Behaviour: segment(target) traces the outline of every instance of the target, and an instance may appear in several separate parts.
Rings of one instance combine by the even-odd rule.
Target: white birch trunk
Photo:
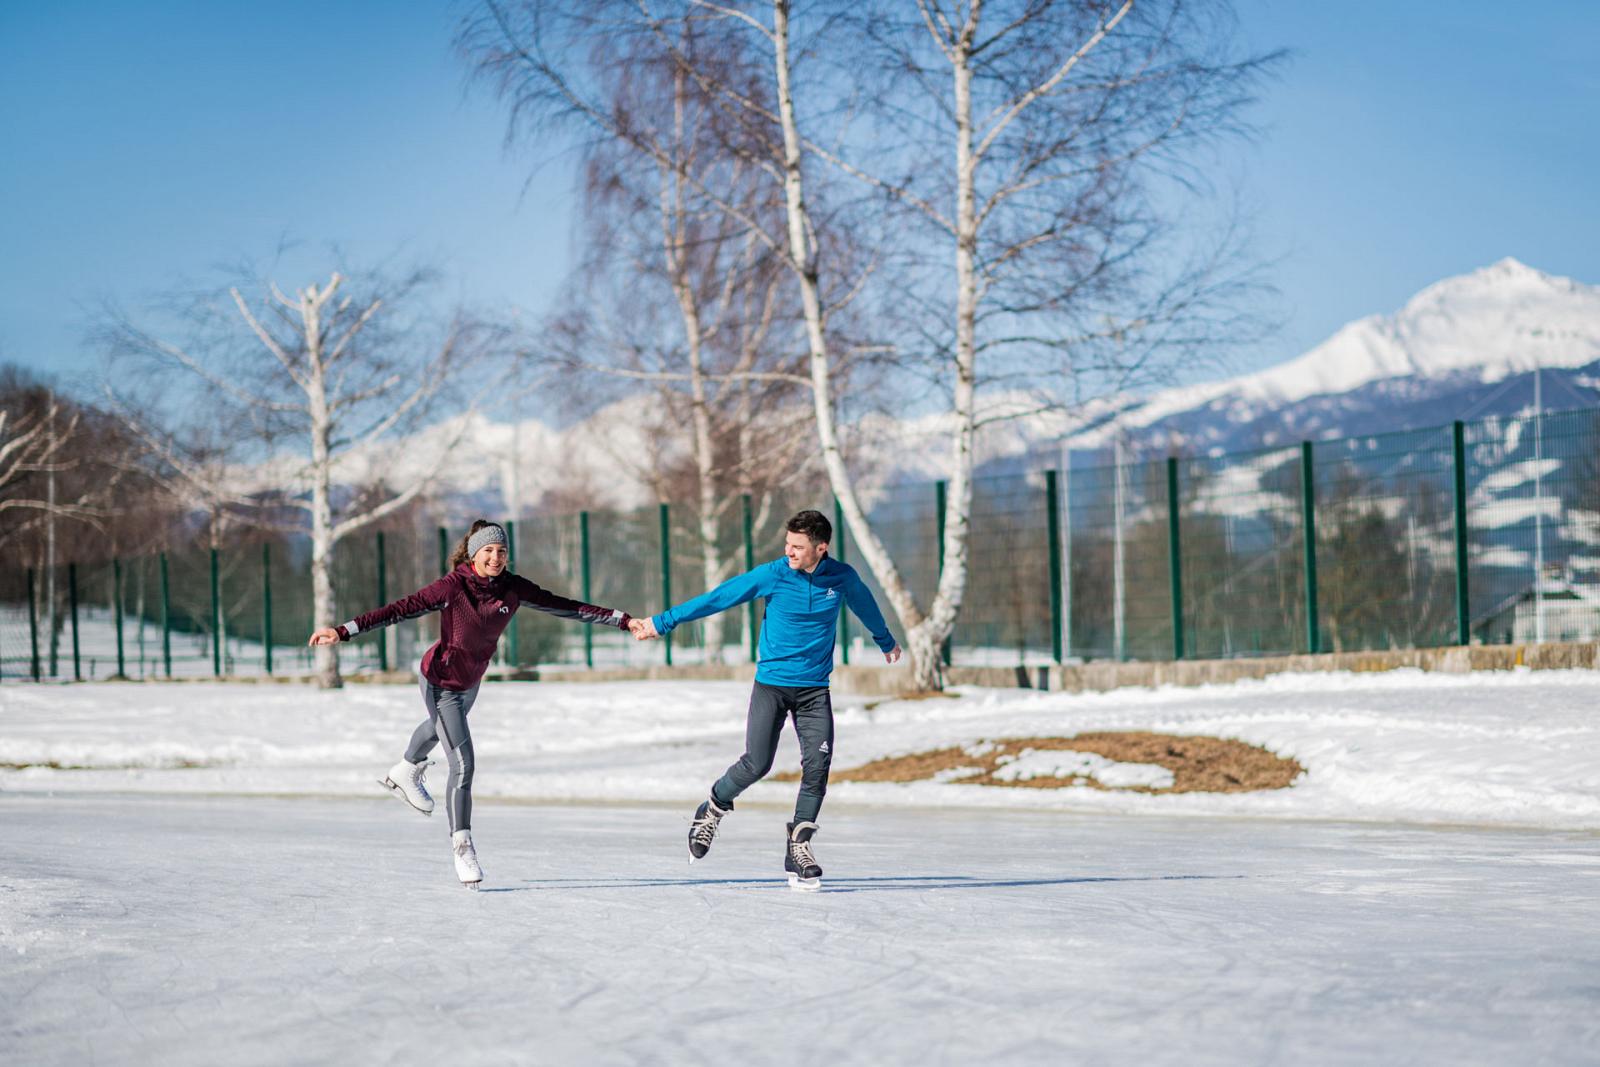
[[[331,463],[330,440],[331,413],[328,404],[320,318],[322,305],[338,286],[336,275],[328,287],[320,291],[313,285],[300,292],[300,306],[306,349],[305,385],[312,460],[311,469],[312,491],[311,515],[312,535],[311,573],[313,590],[313,618],[335,626],[334,612],[336,607],[332,577],[333,529],[331,506]],[[336,644],[315,646],[314,674],[317,685],[322,688],[342,687],[338,648]]]
[[[817,434],[824,465],[858,551],[868,563],[907,632],[906,649],[912,660],[913,683],[917,688],[938,689],[942,680],[937,637],[930,644],[921,628],[925,618],[881,540],[866,520],[840,449],[834,413],[830,357],[824,329],[822,303],[817,269],[807,235],[811,228],[805,202],[801,166],[802,144],[795,115],[790,78],[788,0],[774,0],[774,58],[780,121],[784,140],[784,183],[790,265],[799,279],[806,330]]]
[[[683,167],[685,74],[680,69],[674,77],[674,167],[670,176],[664,175],[662,201],[664,250],[672,286],[683,319],[690,374],[692,436],[698,503],[698,531],[705,588],[715,587],[723,564],[719,553],[713,434],[704,361],[704,335],[697,296],[687,274]],[[724,616],[718,613],[702,621],[705,662],[723,663]]]

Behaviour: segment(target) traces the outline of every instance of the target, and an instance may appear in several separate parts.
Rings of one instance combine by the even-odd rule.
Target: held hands
[[[316,630],[311,636],[308,642],[310,646],[337,644],[339,640],[339,636],[336,630],[330,627],[324,627]]]
[[[891,665],[896,663],[902,658],[902,649],[897,643],[894,648],[885,653],[886,662]]]
[[[646,641],[659,638],[661,636],[654,626],[653,620],[649,617],[640,618],[636,617],[629,620],[628,629],[637,641]]]

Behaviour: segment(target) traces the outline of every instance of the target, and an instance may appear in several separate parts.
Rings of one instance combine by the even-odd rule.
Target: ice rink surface
[[[423,819],[392,799],[1,794],[0,808],[0,1064],[530,1063],[547,1064],[1600,1063],[1600,835],[1578,832],[1389,827],[1347,823],[850,807],[825,810],[817,852],[829,875],[822,893],[791,892],[781,871],[783,809],[740,805],[707,860],[685,864],[686,808],[479,803],[474,824],[488,888],[475,894],[454,883],[442,818]]]

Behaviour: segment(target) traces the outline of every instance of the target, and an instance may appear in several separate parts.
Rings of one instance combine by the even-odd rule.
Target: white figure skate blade
[[[411,803],[410,799],[404,791],[389,778],[379,780],[379,784],[387,788],[406,803],[409,808],[429,817],[433,814],[432,810],[422,809]]]

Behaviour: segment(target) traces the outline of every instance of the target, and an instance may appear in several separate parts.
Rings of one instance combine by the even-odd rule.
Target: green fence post
[[[386,589],[386,567],[385,534],[381,530],[376,532],[376,556],[377,604],[383,605],[388,603]],[[377,635],[380,671],[386,672],[389,668],[387,647],[389,634],[393,628],[384,627]]]
[[[663,501],[659,507],[660,553],[662,588],[662,601],[664,606],[671,606],[670,541],[670,528],[669,505]],[[664,636],[666,666],[672,666],[672,638],[670,632]]]
[[[1302,443],[1301,458],[1302,502],[1306,628],[1308,650],[1312,655],[1320,652],[1317,587],[1317,565],[1313,444],[1308,441]]]
[[[1062,562],[1060,548],[1059,500],[1058,493],[1058,472],[1049,469],[1045,474],[1048,548],[1049,611],[1053,663],[1061,664],[1063,660],[1062,605]]]
[[[1470,626],[1468,571],[1468,541],[1465,443],[1463,422],[1457,419],[1452,426],[1453,449],[1455,582],[1458,645],[1469,645],[1471,637]]]
[[[513,668],[520,664],[518,632],[519,627],[514,613],[507,631],[507,645],[508,661]],[[507,539],[507,571],[514,571],[516,558],[516,529],[514,520],[508,520],[504,523]]]
[[[27,569],[27,582],[31,655],[31,673],[34,681],[40,681],[42,677],[38,634],[36,592],[36,575],[32,568]]]
[[[449,545],[448,530],[442,526],[438,528],[438,547],[439,569],[441,575],[448,573]]]
[[[218,677],[222,676],[221,615],[219,550],[213,547],[210,551],[211,606],[211,617],[213,644],[214,675]]]
[[[272,657],[273,633],[270,570],[270,544],[265,542],[262,546],[262,594],[263,616],[262,625],[263,661],[264,671],[269,675],[273,673],[273,661]]]
[[[589,512],[585,510],[579,513],[580,547],[581,585],[582,597],[585,603],[592,603]],[[593,652],[593,626],[583,626],[586,667],[594,667]]]
[[[935,482],[936,498],[936,515],[937,529],[936,534],[938,549],[938,578],[935,585],[935,596],[937,596],[937,586],[942,577],[945,558],[945,531],[946,523],[945,514],[946,506],[947,484],[943,479]],[[944,665],[949,666],[952,661],[953,634],[946,637],[941,648]]]
[[[840,502],[835,495],[834,502],[834,541],[832,547],[836,552],[836,559],[841,563],[846,563],[845,525]],[[849,627],[845,600],[840,597],[838,627],[840,646],[842,650],[842,665],[849,665]]]
[[[1178,461],[1175,456],[1167,459],[1168,524],[1169,544],[1169,573],[1171,592],[1174,660],[1182,660],[1185,655],[1185,637],[1184,633],[1179,502],[1178,491]]]
[[[68,570],[70,617],[72,631],[73,663],[74,680],[81,681],[80,643],[79,630],[77,585],[76,576],[76,563],[69,563]]]
[[[126,678],[124,635],[123,631],[122,588],[122,575],[120,559],[113,558],[113,588],[115,629],[117,658],[117,678]]]
[[[742,493],[742,514],[743,542],[746,572],[751,571],[755,568],[753,541],[753,518],[751,493]],[[753,599],[747,603],[747,612],[750,662],[755,663],[758,657],[758,623],[756,603]]]
[[[167,553],[161,553],[159,557],[163,661],[166,676],[170,679],[172,675],[172,660],[171,649],[169,569]]]

